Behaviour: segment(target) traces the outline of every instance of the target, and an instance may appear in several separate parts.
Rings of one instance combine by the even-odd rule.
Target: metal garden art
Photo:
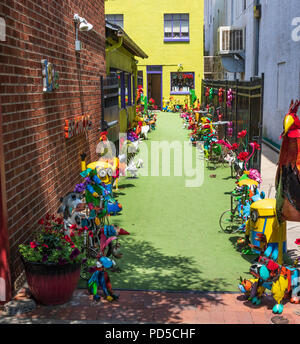
[[[95,301],[100,301],[100,288],[106,300],[111,301],[117,300],[118,296],[113,292],[109,276],[109,272],[119,272],[120,269],[116,261],[122,257],[121,246],[119,238],[130,233],[125,230],[109,223],[111,217],[122,213],[122,206],[115,197],[113,190],[118,191],[118,178],[127,171],[136,175],[136,169],[143,166],[143,160],[134,161],[134,157],[138,152],[138,146],[142,139],[148,139],[148,133],[156,127],[157,114],[148,110],[148,102],[141,89],[137,91],[137,96],[142,102],[142,106],[138,106],[136,116],[127,133],[127,140],[124,140],[119,156],[115,157],[107,137],[108,132],[101,132],[100,137],[100,143],[96,150],[99,155],[99,160],[86,164],[86,153],[81,153],[81,173],[82,181],[75,185],[74,189],[60,199],[61,204],[57,212],[60,216],[48,215],[40,221],[42,229],[36,233],[36,238],[27,244],[22,244],[19,249],[25,268],[26,275],[30,291],[37,301],[46,305],[53,305],[65,303],[71,298],[80,278],[86,281],[87,287]]]
[[[293,303],[299,303],[299,279],[298,258],[292,266],[284,263],[284,254],[286,251],[286,221],[300,221],[300,214],[299,151],[299,137],[300,123],[297,113],[300,103],[297,99],[295,103],[292,101],[288,112],[284,119],[282,138],[282,143],[280,152],[276,177],[276,199],[268,199],[255,202],[251,205],[250,218],[247,223],[246,234],[246,244],[255,252],[259,254],[250,268],[250,273],[256,278],[251,280],[241,280],[240,289],[248,298],[254,304],[260,304],[263,295],[266,289],[271,291],[273,297],[276,302],[273,308],[273,313],[281,314],[284,308],[283,304],[286,299]],[[300,241],[297,239],[296,244]]]

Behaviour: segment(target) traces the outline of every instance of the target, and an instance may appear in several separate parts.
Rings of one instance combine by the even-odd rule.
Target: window
[[[124,27],[123,14],[109,14],[105,16],[106,20],[111,23],[119,26],[123,29]]]
[[[194,87],[194,73],[192,72],[171,72],[171,94],[189,94],[190,90],[195,88]]]
[[[164,40],[167,41],[189,41],[189,14],[165,14],[164,17]]]
[[[138,82],[137,80],[138,87],[140,84],[143,88],[143,71],[138,71],[137,78]]]
[[[132,95],[131,74],[129,73],[124,73],[125,93],[125,106],[131,106],[132,104]]]

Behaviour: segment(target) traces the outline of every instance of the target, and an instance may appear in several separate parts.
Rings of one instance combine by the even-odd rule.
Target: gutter
[[[124,40],[123,35],[121,35],[119,36],[118,34],[118,42],[109,47],[105,49],[106,53],[109,53],[114,51],[122,46]]]

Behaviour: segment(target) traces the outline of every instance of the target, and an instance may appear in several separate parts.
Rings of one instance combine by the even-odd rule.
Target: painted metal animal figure
[[[84,226],[88,224],[82,222],[87,218],[85,213],[86,205],[84,197],[81,193],[74,192],[70,192],[60,199],[62,205],[58,208],[57,213],[62,214],[64,221],[64,227],[67,235],[68,234],[71,226],[75,224],[78,226]]]
[[[107,257],[102,256],[98,260],[96,265],[97,266],[93,268],[94,272],[88,282],[88,289],[93,296],[94,301],[100,301],[100,296],[98,293],[98,289],[101,288],[104,294],[105,299],[110,302],[119,298],[114,294],[110,280],[107,270],[112,269],[117,265],[114,261]]]

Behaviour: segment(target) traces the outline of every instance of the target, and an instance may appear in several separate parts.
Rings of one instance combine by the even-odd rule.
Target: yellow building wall
[[[201,98],[201,83],[203,76],[203,57],[204,53],[203,40],[204,12],[204,0],[190,0],[186,1],[178,0],[107,0],[105,3],[105,14],[123,14],[124,22],[124,30],[149,57],[145,60],[139,58],[138,69],[143,71],[144,90],[147,95],[147,80],[146,65],[163,65],[163,98],[169,99],[171,90],[170,77],[170,73],[178,71],[178,65],[182,64],[182,72],[195,72],[195,91],[198,98]],[[164,42],[164,14],[169,14],[183,13],[189,13],[189,42]],[[187,95],[173,95],[183,103]]]

